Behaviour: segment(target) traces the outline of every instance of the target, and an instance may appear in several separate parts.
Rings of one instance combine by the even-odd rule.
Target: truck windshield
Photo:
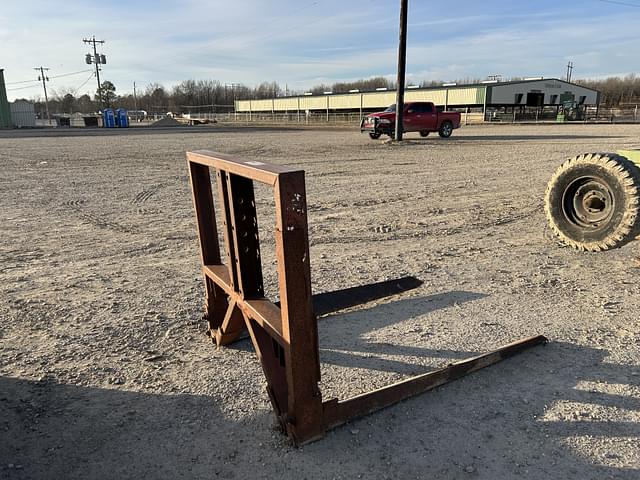
[[[397,105],[393,104],[388,107],[388,108],[383,111],[386,112],[395,112],[396,110],[396,106]]]

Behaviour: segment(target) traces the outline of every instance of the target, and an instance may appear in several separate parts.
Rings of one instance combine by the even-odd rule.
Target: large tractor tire
[[[602,251],[620,247],[636,238],[640,232],[640,168],[621,155],[606,153],[591,153],[577,156],[568,160],[559,167],[548,184],[545,197],[545,212],[551,229],[563,243],[581,251]]]

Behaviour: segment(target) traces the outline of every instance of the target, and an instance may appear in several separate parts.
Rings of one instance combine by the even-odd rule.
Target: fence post
[[[327,96],[326,99],[327,99],[326,104],[326,118],[327,124],[329,121],[329,96]]]

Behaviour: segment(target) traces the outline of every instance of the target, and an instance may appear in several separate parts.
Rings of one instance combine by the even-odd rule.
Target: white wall
[[[592,90],[555,79],[544,80],[493,86],[490,103],[495,105],[504,104],[515,104],[515,94],[523,94],[521,104],[526,106],[527,93],[537,90],[545,93],[544,104],[552,104],[551,99],[552,95],[557,95],[557,99],[555,103],[558,104],[561,95],[566,92],[572,92],[575,96],[575,100],[578,102],[581,96],[586,96],[585,104],[590,105],[596,105],[597,101],[597,92]]]

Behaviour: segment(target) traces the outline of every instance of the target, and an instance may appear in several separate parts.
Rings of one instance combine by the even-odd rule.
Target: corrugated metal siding
[[[361,98],[360,94],[349,94],[347,95],[335,95],[329,97],[329,109],[360,109],[360,102]]]
[[[12,125],[19,128],[30,127],[35,127],[36,123],[35,112],[35,107],[33,103],[24,101],[17,101],[10,104],[10,108]]]
[[[262,100],[252,100],[250,101],[251,105],[251,110],[254,111],[272,111],[273,107],[273,101],[270,99],[266,99]]]
[[[298,106],[298,97],[293,98],[281,98],[275,99],[274,103],[276,111],[286,111],[297,110]]]
[[[395,103],[395,92],[372,92],[363,94],[363,108],[373,108],[386,107],[394,103]]]
[[[301,110],[326,110],[327,106],[327,96],[322,97],[316,96],[304,96],[299,99],[301,100],[300,105]]]
[[[475,105],[483,104],[484,100],[485,87],[471,87],[469,88],[462,88],[450,89],[448,103],[450,105]]]
[[[11,128],[11,119],[10,110],[7,97],[4,78],[3,69],[0,69],[0,128]]]
[[[444,105],[446,102],[446,89],[441,90],[405,90],[405,102],[416,101],[421,101],[432,102],[437,105]]]

